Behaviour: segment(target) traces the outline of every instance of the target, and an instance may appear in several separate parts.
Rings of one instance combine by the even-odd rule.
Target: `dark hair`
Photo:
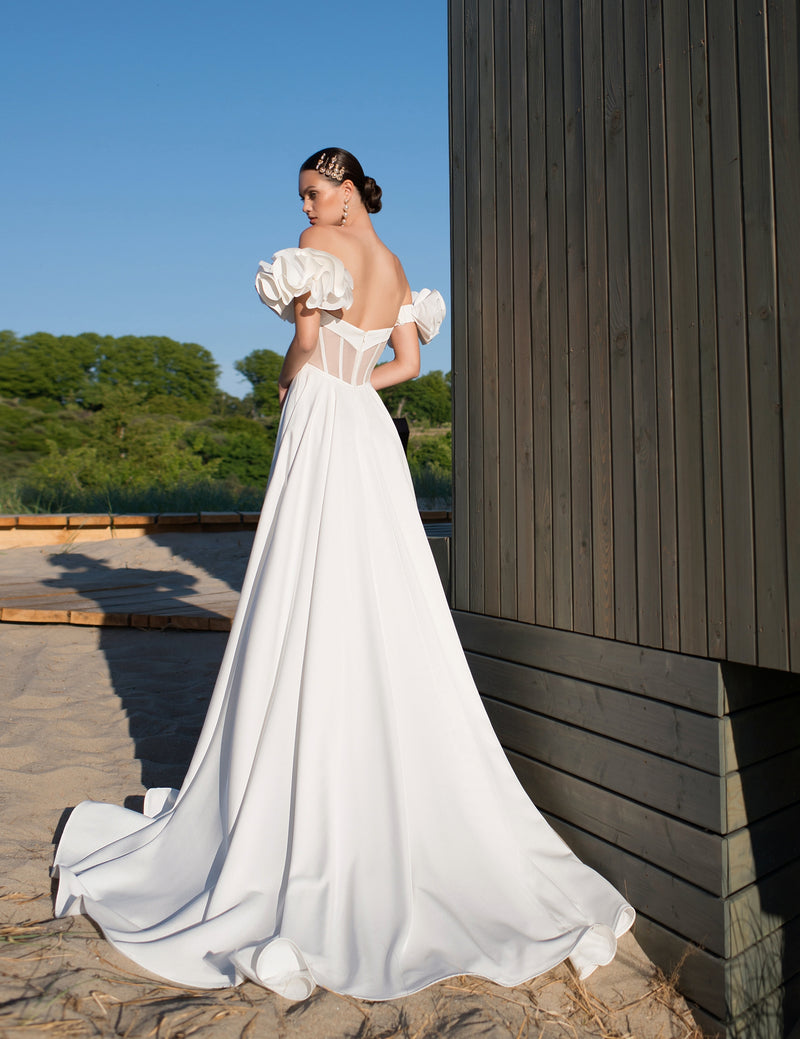
[[[359,193],[368,212],[373,213],[379,212],[382,206],[381,198],[382,191],[373,178],[365,176],[361,165],[353,154],[340,148],[326,148],[315,153],[306,160],[299,170],[320,172],[329,179],[339,184],[346,180],[351,180]]]

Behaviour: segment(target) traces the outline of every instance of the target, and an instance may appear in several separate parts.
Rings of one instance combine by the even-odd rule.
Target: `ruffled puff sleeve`
[[[446,308],[443,297],[437,290],[430,290],[425,288],[417,292],[412,292],[412,303],[403,305],[400,309],[396,325],[412,322],[416,324],[419,337],[423,344],[429,343],[438,333],[446,313]]]
[[[306,306],[311,309],[336,310],[349,308],[353,301],[353,279],[340,259],[327,252],[310,248],[289,248],[275,252],[271,263],[261,261],[256,275],[255,286],[261,300],[284,320],[294,322],[293,300],[308,293],[309,297]]]

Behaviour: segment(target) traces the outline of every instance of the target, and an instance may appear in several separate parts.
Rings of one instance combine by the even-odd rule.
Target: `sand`
[[[250,982],[231,990],[206,992],[181,989],[143,972],[110,948],[87,918],[53,921],[49,873],[54,839],[66,809],[87,798],[139,806],[146,787],[179,784],[199,731],[227,636],[222,633],[0,624],[0,819],[0,1036],[55,1036],[251,1037],[274,1036],[283,1039],[431,1039],[445,1037],[512,1039],[606,1037],[641,1039],[695,1039],[699,1034],[683,1001],[650,963],[630,934],[622,940],[616,960],[582,984],[566,964],[530,983],[509,990],[476,978],[460,978],[440,983],[416,995],[384,1003],[369,1003],[318,990],[304,1003],[292,1004]],[[215,534],[206,543],[208,570],[203,569],[203,544],[196,535],[174,535],[175,544],[151,543],[145,538],[80,549],[87,560],[97,557],[104,566],[134,563],[139,568],[209,577],[235,587],[243,568],[242,546]],[[0,554],[0,575],[18,567],[24,549]],[[60,554],[38,548],[40,565],[58,570]]]

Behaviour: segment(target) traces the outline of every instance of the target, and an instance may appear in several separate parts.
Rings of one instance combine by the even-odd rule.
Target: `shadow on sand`
[[[205,716],[228,636],[225,632],[191,631],[104,627],[98,629],[98,645],[106,660],[110,679],[127,717],[136,757],[141,763],[141,776],[144,787],[180,786],[190,762]],[[150,538],[153,543],[169,549],[175,561],[174,569],[135,567],[115,568],[80,551],[66,551],[50,557],[59,574],[42,582],[54,589],[78,592],[101,610],[109,609],[106,589],[114,583],[136,596],[141,588],[142,612],[146,613],[148,594],[157,593],[160,613],[172,609],[178,613],[199,580],[184,563],[192,563],[237,591],[241,586],[252,535],[230,534],[232,551],[226,553],[224,543],[215,538],[215,551],[204,553],[202,537],[167,534]],[[125,807],[141,809],[141,795],[130,795]]]

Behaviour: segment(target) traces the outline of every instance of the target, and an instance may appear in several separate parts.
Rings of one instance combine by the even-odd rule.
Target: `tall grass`
[[[198,479],[169,485],[154,483],[141,486],[130,486],[110,484],[98,489],[21,478],[0,480],[0,514],[11,515],[78,513],[101,514],[150,514],[180,512],[252,512],[261,510],[265,487],[244,485],[235,480]],[[452,507],[452,480],[450,471],[433,466],[412,466],[412,478],[420,509],[443,509]]]
[[[103,514],[117,514],[215,511],[219,512],[258,511],[263,503],[264,488],[244,486],[233,480],[201,480],[178,483],[171,486],[155,484],[134,487],[109,485],[101,489],[95,489],[55,484],[49,485],[20,479],[0,481],[0,513],[8,515],[78,513]]]
[[[433,465],[415,466],[412,462],[411,469],[411,474],[419,509],[431,510],[452,509],[452,470]]]

